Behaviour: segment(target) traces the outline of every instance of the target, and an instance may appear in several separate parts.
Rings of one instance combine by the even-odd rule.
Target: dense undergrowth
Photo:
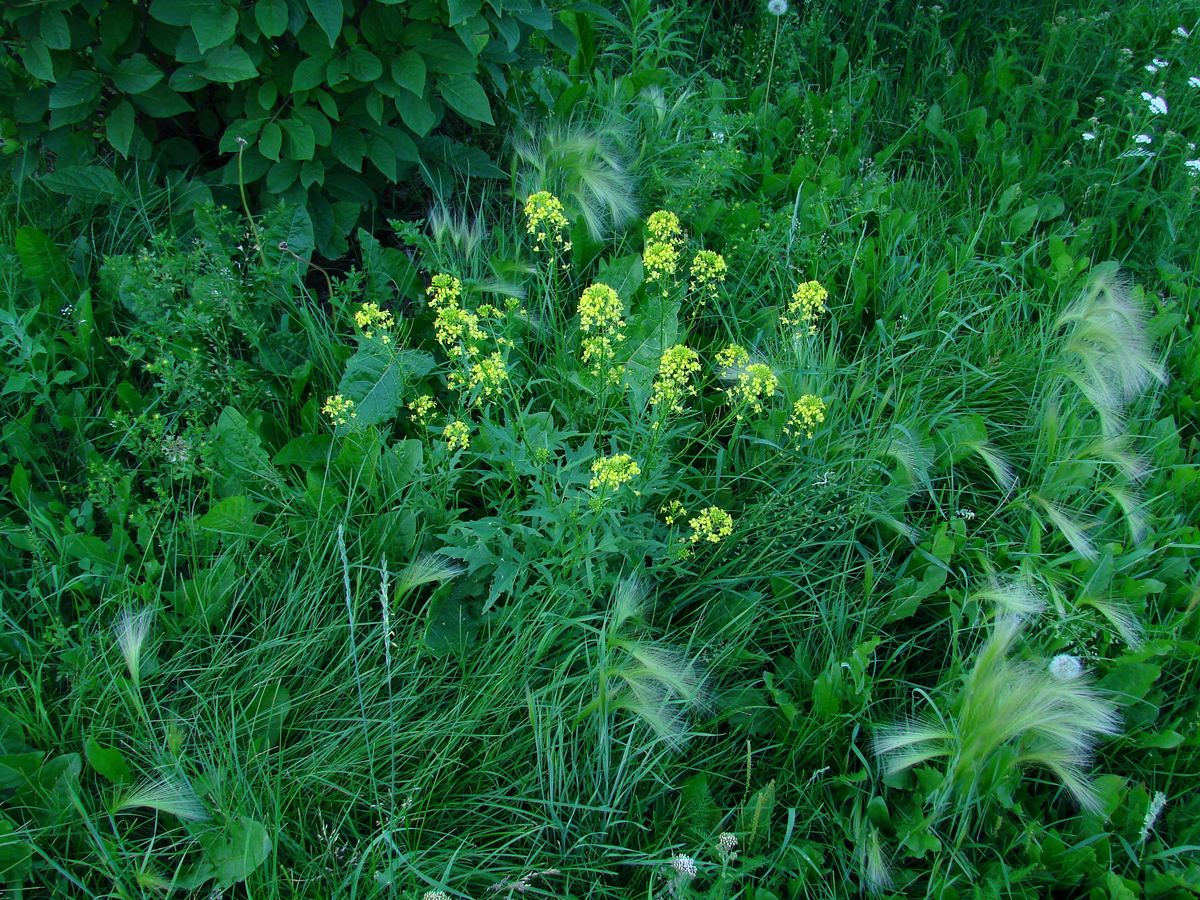
[[[747,13],[634,1],[561,13],[576,52],[511,76],[510,112],[487,139],[504,148],[505,177],[467,179],[431,199],[427,216],[352,235],[353,257],[324,260],[303,210],[203,204],[124,167],[103,206],[25,183],[5,196],[1,250],[0,536],[5,634],[0,647],[0,873],[14,896],[461,897],[1193,896],[1200,892],[1197,774],[1197,324],[1200,55],[1188,3],[979,9],[962,18],[937,5],[771,4]]]

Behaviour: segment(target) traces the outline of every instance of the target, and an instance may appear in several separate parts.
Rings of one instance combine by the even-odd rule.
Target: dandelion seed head
[[[1061,682],[1072,681],[1081,677],[1084,673],[1084,666],[1078,657],[1068,654],[1058,654],[1051,659],[1048,666],[1050,673],[1055,680]]]
[[[786,0],[769,0],[767,7],[767,11],[772,15],[778,17],[783,16],[788,10],[789,6]]]

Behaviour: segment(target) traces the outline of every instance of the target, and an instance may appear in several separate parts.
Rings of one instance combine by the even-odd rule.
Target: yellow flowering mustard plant
[[[469,367],[466,386],[470,390],[479,390],[474,402],[477,406],[485,399],[491,400],[500,396],[509,382],[509,375],[505,359],[499,351],[494,353],[474,363]]]
[[[650,238],[646,241],[643,253],[643,262],[646,280],[650,284],[661,285],[664,297],[668,292],[666,281],[677,273],[681,248],[683,244],[683,233],[677,216],[670,211],[660,210],[652,214],[647,221],[647,232]]]
[[[383,309],[373,302],[363,303],[354,316],[356,324],[363,332],[364,336],[369,339],[374,338],[376,329],[385,332],[394,326],[394,316],[388,311]],[[383,338],[389,337],[384,333]]]
[[[450,451],[454,451],[458,449],[465,450],[469,448],[470,442],[470,426],[462,420],[453,420],[446,425],[443,431],[443,436]]]
[[[457,346],[462,351],[472,356],[478,353],[478,343],[486,339],[487,335],[478,325],[478,316],[458,306],[438,307],[434,322],[435,339],[449,353],[452,348]]]
[[[743,420],[745,408],[755,415],[761,414],[776,392],[779,384],[777,378],[768,365],[761,363],[752,363],[738,370],[734,384],[727,391],[730,401],[738,407],[737,418]]]
[[[616,491],[641,473],[640,465],[629,455],[622,452],[613,456],[597,458],[593,463],[591,469],[593,476],[589,484],[592,490]]]
[[[335,426],[342,426],[347,424],[356,417],[355,405],[352,401],[340,394],[336,394],[327,398],[323,406],[322,411]]]
[[[789,437],[794,437],[802,433],[809,439],[813,437],[815,428],[825,422],[826,405],[822,399],[816,395],[804,394],[794,405],[785,427],[785,431]]]
[[[827,311],[828,292],[818,281],[812,280],[798,285],[780,321],[785,325],[793,329],[796,337],[800,337],[806,334],[815,335],[817,331],[817,323],[821,315]]]
[[[736,344],[731,344],[717,353],[716,358],[717,365],[724,370],[735,370],[742,369],[750,363],[750,354],[746,349]]]
[[[659,371],[654,380],[651,404],[660,409],[681,415],[684,411],[683,401],[697,393],[692,379],[699,373],[701,368],[699,354],[684,344],[677,344],[667,349],[661,357]]]
[[[714,300],[727,275],[727,265],[722,255],[710,250],[701,250],[694,256],[689,273],[690,280],[689,291],[696,299],[696,310],[704,308],[708,302]]]
[[[580,328],[585,336],[582,342],[582,358],[594,375],[604,375],[612,382],[619,380],[620,372],[612,365],[616,351],[616,346],[624,337],[623,303],[615,290],[608,285],[597,283],[586,288],[579,301]]]
[[[460,279],[454,276],[444,273],[434,275],[427,290],[428,304],[436,309],[457,304],[461,296],[462,286]]]
[[[527,233],[533,237],[535,253],[555,248],[563,250],[570,250],[571,245],[564,237],[563,233],[569,224],[561,201],[548,191],[540,191],[533,194],[527,199],[524,209],[527,225]]]
[[[692,531],[690,538],[692,544],[703,542],[717,544],[732,534],[733,522],[731,515],[718,507],[713,506],[704,509],[695,517],[689,520],[688,524]]]
[[[435,403],[432,395],[420,395],[407,404],[407,408],[413,420],[423,426],[428,424],[435,411]]]
[[[660,507],[659,513],[662,517],[664,522],[669,526],[673,526],[678,522],[684,521],[687,517],[688,513],[686,509],[678,499],[674,499]]]

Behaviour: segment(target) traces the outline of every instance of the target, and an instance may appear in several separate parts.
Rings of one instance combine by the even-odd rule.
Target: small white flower
[[[1144,70],[1152,74],[1157,73],[1158,69],[1154,64],[1148,64],[1144,66]]]
[[[1180,37],[1185,39],[1189,37],[1189,32],[1184,26],[1180,26],[1175,29],[1174,33]]]
[[[1048,666],[1051,676],[1057,681],[1063,682],[1072,681],[1081,677],[1084,672],[1083,664],[1078,657],[1068,654],[1058,654],[1051,659]]]
[[[1157,791],[1152,798],[1146,813],[1139,837],[1139,843],[1144,842],[1148,836],[1149,832],[1153,827],[1166,804],[1167,800],[1166,796],[1162,791]]]
[[[1191,175],[1196,175],[1200,174],[1200,158],[1196,159],[1186,160],[1184,163],[1185,167],[1189,170]]]
[[[1168,109],[1166,100],[1161,96],[1154,95],[1149,92],[1143,91],[1140,96],[1149,105],[1151,112],[1157,115],[1167,113]]]
[[[1086,131],[1081,134],[1083,140],[1088,142],[1096,140],[1096,135],[1094,132]]]
[[[720,144],[724,144],[726,139],[726,134],[721,131],[715,131],[712,136],[715,143]]]
[[[1134,136],[1134,142],[1143,145],[1152,143],[1153,138],[1149,135],[1144,133],[1141,133]]]
[[[1200,76],[1191,76],[1188,80],[1189,86],[1194,87],[1200,88]]]
[[[1158,69],[1162,69],[1169,66],[1169,61],[1161,58],[1154,58],[1153,63]]]
[[[437,891],[433,891],[425,892],[422,896],[422,900],[449,900],[449,896],[444,892],[439,890]]]
[[[736,834],[729,832],[722,832],[718,838],[718,846],[721,852],[728,853],[736,850],[739,846],[739,842]]]
[[[675,871],[683,878],[689,879],[695,877],[697,873],[697,868],[695,860],[690,856],[683,854],[679,854],[672,859],[671,864]]]
[[[788,5],[787,0],[768,0],[767,9],[770,14],[778,17],[784,15],[788,10]]]

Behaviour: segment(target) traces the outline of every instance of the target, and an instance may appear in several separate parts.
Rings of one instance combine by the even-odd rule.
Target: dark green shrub
[[[261,199],[280,199],[309,210],[320,250],[327,255],[344,249],[344,237],[363,212],[383,200],[392,186],[419,172],[429,181],[446,172],[479,176],[500,174],[484,153],[457,141],[473,124],[493,124],[493,98],[508,91],[507,73],[534,60],[529,38],[540,33],[561,44],[571,35],[538,0],[256,0],[55,0],[34,4],[5,4],[0,13],[0,131],[15,180],[39,175],[50,190],[101,202],[117,187],[112,172],[92,164],[110,149],[123,158],[194,171],[211,187],[245,185]]]

